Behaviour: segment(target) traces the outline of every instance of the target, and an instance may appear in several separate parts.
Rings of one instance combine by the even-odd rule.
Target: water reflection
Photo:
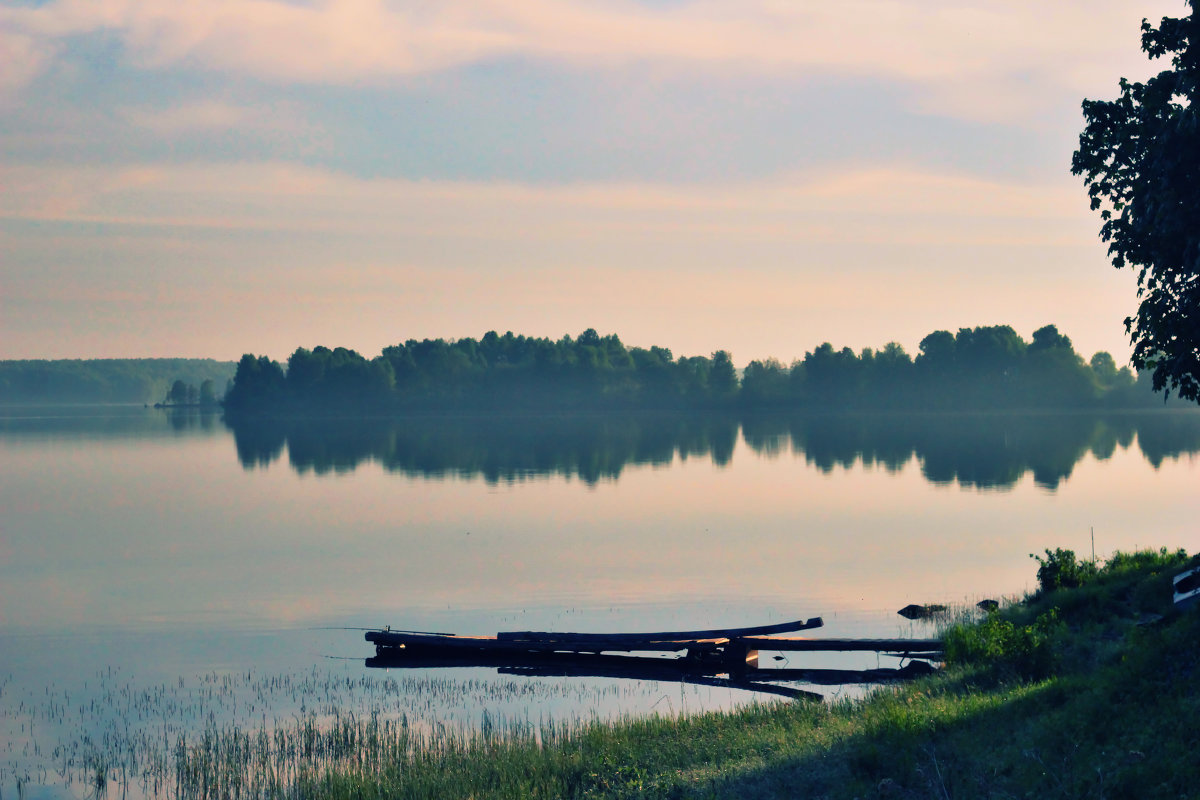
[[[184,436],[206,436],[225,435],[220,408],[164,408],[152,409],[146,406],[127,405],[48,405],[0,406],[0,437],[7,441],[32,441],[52,439],[108,440],[160,438],[165,434]]]
[[[940,485],[956,483],[969,488],[1003,490],[1015,486],[1028,472],[1043,489],[1056,490],[1088,453],[1100,460],[1109,460],[1118,448],[1127,449],[1136,441],[1145,457],[1156,467],[1166,458],[1200,450],[1200,415],[1193,413],[1165,413],[1099,416],[1076,414],[921,415],[869,415],[747,420],[742,431],[749,446],[760,453],[778,454],[785,443],[823,473],[860,464],[897,471],[915,458],[928,482]]]
[[[535,678],[556,677],[586,677],[687,684],[735,689],[796,699],[823,700],[822,694],[787,684],[795,683],[819,686],[859,685],[908,680],[929,673],[913,668],[878,668],[858,670],[845,669],[753,668],[733,672],[689,663],[682,659],[579,653],[543,653],[502,656],[473,653],[433,656],[382,655],[364,659],[366,668],[392,670],[421,670],[472,667],[494,668],[498,674]]]
[[[627,465],[669,465],[674,459],[705,458],[722,467],[731,461],[739,438],[760,457],[775,458],[791,452],[822,472],[862,465],[896,472],[915,460],[927,481],[995,491],[1012,488],[1028,473],[1041,488],[1054,492],[1087,454],[1103,461],[1135,445],[1156,469],[1167,459],[1200,452],[1200,414],[1190,410],[1120,415],[1048,414],[758,416],[748,417],[571,417],[482,419],[478,418],[373,420],[257,420],[231,425],[239,458],[246,470],[266,467],[286,456],[298,473],[350,472],[366,461],[378,463],[387,471],[422,478],[481,478],[488,483],[515,482],[532,476],[561,475],[590,483],[617,479]]]
[[[721,466],[730,462],[737,442],[738,422],[732,418],[660,417],[585,417],[409,419],[395,420],[258,420],[232,426],[239,459],[247,469],[266,466],[281,457],[286,447],[290,464],[298,473],[350,472],[364,462],[378,462],[388,471],[429,478],[454,477],[481,478],[490,483],[513,482],[534,476],[555,475],[579,479],[590,484],[618,478],[627,464],[669,465],[676,458],[704,457]]]

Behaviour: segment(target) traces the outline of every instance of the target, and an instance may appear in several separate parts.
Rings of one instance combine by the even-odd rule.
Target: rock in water
[[[947,606],[938,604],[928,604],[924,605],[910,604],[899,610],[898,614],[910,620],[925,619],[947,611]]]

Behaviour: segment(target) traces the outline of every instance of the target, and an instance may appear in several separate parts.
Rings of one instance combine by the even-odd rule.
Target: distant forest
[[[1149,374],[1138,376],[1102,351],[1086,361],[1054,325],[1046,325],[1027,342],[1009,326],[991,326],[932,332],[921,341],[915,358],[897,343],[858,352],[824,343],[788,366],[774,359],[751,362],[739,377],[728,352],[677,358],[664,347],[628,347],[615,335],[602,336],[592,329],[556,340],[490,332],[479,339],[405,341],[370,359],[346,348],[297,349],[283,365],[264,356],[243,355],[225,401],[227,410],[236,414],[288,413],[323,414],[418,412],[554,411],[767,409],[778,410],[937,410],[1162,407],[1164,397],[1152,393]]]
[[[194,387],[199,400],[201,387],[209,386],[214,396],[219,397],[225,393],[235,373],[236,363],[202,359],[146,358],[147,359],[23,360],[0,361],[0,404],[39,403],[130,403],[185,402],[190,399],[186,393],[186,387]],[[180,381],[185,388],[184,398],[171,397],[171,391]]]

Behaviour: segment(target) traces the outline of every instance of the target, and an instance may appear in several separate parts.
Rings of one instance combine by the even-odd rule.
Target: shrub
[[[1041,591],[1045,593],[1061,588],[1078,588],[1097,576],[1097,568],[1094,562],[1077,560],[1074,551],[1058,548],[1053,551],[1046,548],[1046,558],[1033,554],[1029,555],[1039,563],[1037,577]]]
[[[1103,570],[1105,574],[1111,574],[1144,570],[1154,570],[1181,566],[1189,561],[1187,551],[1181,548],[1175,551],[1170,551],[1164,547],[1156,551],[1149,549],[1131,552],[1116,552],[1107,561]]]
[[[995,667],[1013,672],[1026,679],[1041,679],[1053,673],[1057,658],[1053,640],[1062,627],[1056,610],[1052,609],[1037,618],[1033,624],[1020,626],[1003,617],[997,612],[992,612],[985,621],[976,625],[962,625],[951,628],[944,637],[946,662],[953,664],[972,664]]]

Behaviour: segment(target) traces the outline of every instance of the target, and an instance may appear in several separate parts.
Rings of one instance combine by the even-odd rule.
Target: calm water
[[[1076,415],[708,419],[438,420],[258,424],[233,430],[218,417],[111,406],[110,409],[0,409],[0,790],[10,792],[15,777],[29,776],[26,794],[71,792],[54,761],[138,704],[111,700],[106,715],[91,711],[97,698],[143,697],[136,716],[164,734],[216,721],[262,724],[335,702],[472,726],[484,712],[528,719],[736,706],[754,695],[726,688],[621,681],[515,678],[480,669],[406,673],[367,671],[361,662],[372,650],[352,628],[383,626],[485,635],[506,629],[635,630],[757,624],[821,615],[827,636],[922,635],[927,631],[894,614],[907,603],[959,602],[1019,594],[1034,585],[1033,551],[1062,546],[1098,555],[1139,546],[1200,547],[1200,412],[1098,417]],[[826,664],[792,655],[792,667]]]

